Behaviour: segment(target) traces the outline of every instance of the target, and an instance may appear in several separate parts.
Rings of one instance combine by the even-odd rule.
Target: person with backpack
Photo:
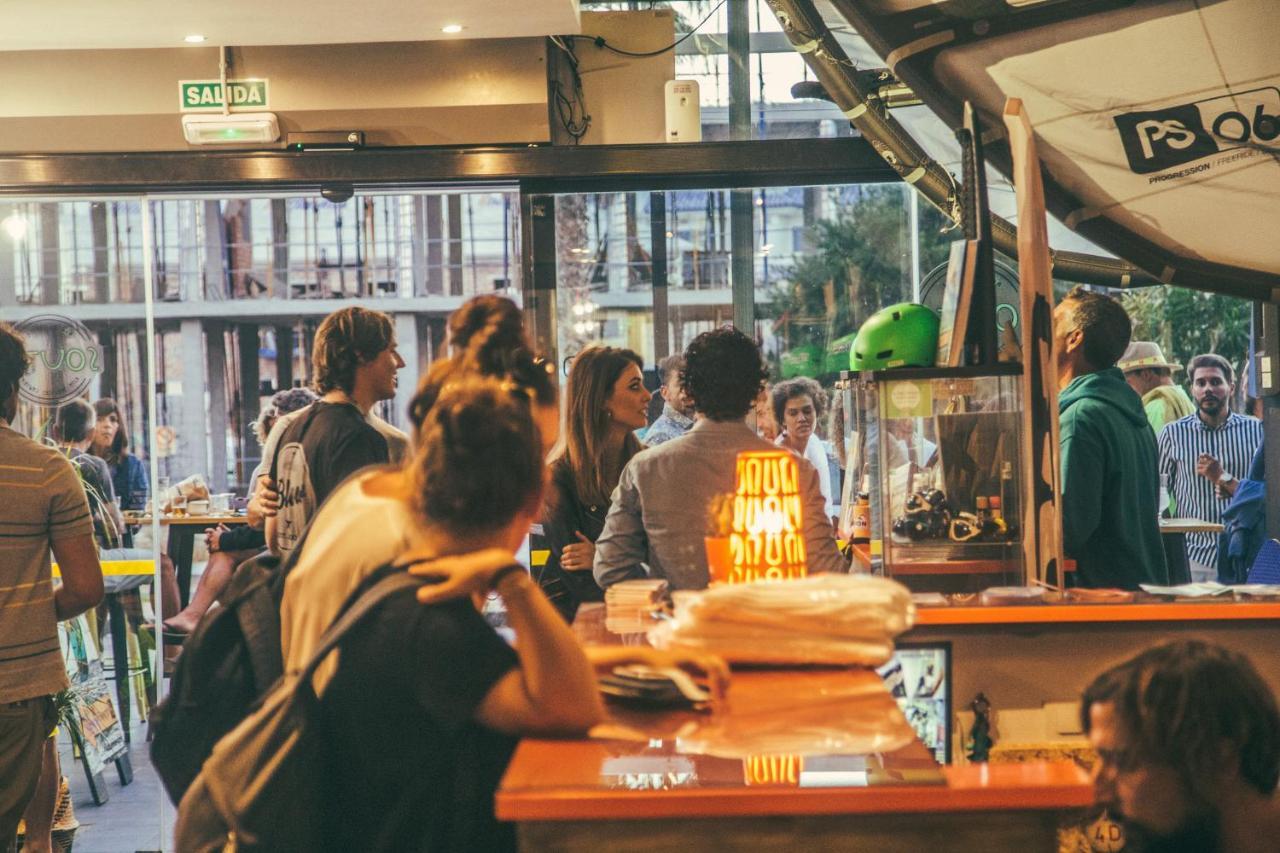
[[[374,403],[395,397],[398,372],[405,364],[397,350],[392,319],[384,313],[351,306],[327,316],[316,332],[312,362],[316,370],[315,385],[322,399],[306,408],[306,413],[292,422],[281,436],[270,463],[269,478],[281,498],[277,513],[266,520],[266,539],[273,552],[287,556],[297,544],[308,522],[325,499],[349,476],[364,467],[390,462],[388,442],[366,419]]]
[[[403,467],[378,466],[356,475],[338,489],[317,514],[285,582],[281,611],[281,646],[286,671],[300,669],[311,656],[318,641],[344,604],[370,573],[420,544],[424,535],[422,521],[413,509],[413,461]],[[519,387],[530,396],[546,454],[556,443],[559,432],[558,390],[551,364],[535,357],[518,307],[511,300],[494,295],[472,298],[449,317],[448,328],[452,357],[436,361],[426,373],[410,405],[410,421],[419,427],[443,385],[471,373],[494,377]],[[322,687],[332,672],[332,661],[321,667],[316,684]],[[415,445],[422,448],[422,437],[415,437]]]
[[[403,585],[381,599],[341,636],[336,670],[306,719],[313,736],[302,735],[290,757],[311,769],[304,792],[291,783],[272,793],[286,809],[254,807],[255,813],[276,817],[259,825],[279,833],[284,815],[293,815],[307,844],[330,850],[396,851],[515,850],[514,828],[494,819],[493,794],[521,735],[582,734],[604,716],[592,666],[572,632],[514,556],[540,510],[545,477],[545,451],[534,396],[515,382],[469,373],[445,383],[422,421],[417,454],[408,469],[409,503],[419,528],[415,551],[369,576],[361,592],[412,561],[436,560],[414,569],[441,582],[424,586]],[[210,813],[261,788],[253,779],[232,778],[244,764],[258,722],[251,718],[220,744],[181,804],[176,835],[178,849],[208,849],[236,814],[216,818]],[[482,617],[478,606],[491,591],[502,598],[518,641],[513,649]],[[304,669],[306,691],[312,688],[315,658]],[[263,708],[273,707],[281,695],[273,690]],[[298,811],[299,798],[308,798],[316,806]],[[296,605],[307,607],[309,590],[303,589]],[[254,766],[274,768],[277,763],[259,760]]]
[[[186,642],[172,679],[170,695],[154,712],[151,724],[151,760],[173,802],[181,801],[216,743],[248,715],[256,702],[285,672],[301,670],[349,599],[374,571],[420,544],[422,525],[412,508],[411,468],[382,465],[358,472],[337,488],[316,514],[289,556],[262,555],[239,566],[220,598],[222,606],[209,612]],[[450,317],[448,328],[452,357],[434,362],[410,405],[410,421],[420,426],[442,386],[467,372],[488,375],[528,390],[547,452],[559,433],[558,391],[552,369],[532,353],[519,308],[510,300],[495,295],[472,298]],[[334,660],[322,664],[314,682],[321,689],[333,672]]]
[[[192,631],[216,601],[220,600],[237,566],[262,552],[266,547],[264,515],[250,512],[245,525],[229,528],[222,524],[205,530],[205,540],[209,559],[188,605],[163,621],[164,629],[171,638],[179,640]],[[265,445],[274,425],[279,419],[310,406],[319,398],[311,389],[299,387],[278,391],[253,425],[253,431],[260,444]],[[249,478],[251,489],[256,493],[261,481],[259,475],[271,463],[268,457]]]

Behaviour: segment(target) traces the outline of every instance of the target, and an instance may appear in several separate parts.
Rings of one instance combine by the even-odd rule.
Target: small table
[[[1221,533],[1224,525],[1193,518],[1160,518],[1159,525],[1170,577],[1170,585],[1178,585],[1191,582],[1189,563],[1186,552],[1186,533]]]
[[[168,540],[167,553],[174,564],[181,605],[184,609],[189,602],[195,536],[208,528],[222,524],[229,527],[249,524],[246,516],[233,514],[215,515],[196,515],[176,516],[167,514],[160,517],[160,525],[168,527]],[[126,523],[133,525],[150,526],[153,518],[146,515],[125,515]]]

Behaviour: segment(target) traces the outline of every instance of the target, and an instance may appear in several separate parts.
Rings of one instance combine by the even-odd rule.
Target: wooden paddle
[[[1053,355],[1053,288],[1042,180],[1032,125],[1020,99],[1007,99],[1003,116],[1012,157],[1012,176],[1017,193],[1018,219],[1017,239],[1021,312],[1021,344],[1023,356],[1023,497],[1021,509],[1024,564],[1028,581],[1063,585],[1060,452],[1056,370]]]

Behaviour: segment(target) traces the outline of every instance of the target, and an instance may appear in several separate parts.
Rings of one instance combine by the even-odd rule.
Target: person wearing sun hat
[[[1153,342],[1137,341],[1131,343],[1117,364],[1123,373],[1127,382],[1142,399],[1143,408],[1154,432],[1158,436],[1165,425],[1193,413],[1195,406],[1185,391],[1172,381],[1172,371],[1181,367],[1167,361],[1159,345]]]

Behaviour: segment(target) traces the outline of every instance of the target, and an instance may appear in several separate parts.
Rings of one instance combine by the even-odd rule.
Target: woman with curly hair
[[[781,382],[774,386],[771,393],[772,408],[775,421],[781,431],[776,440],[776,444],[786,447],[812,464],[819,474],[821,491],[826,505],[826,512],[829,517],[835,514],[830,468],[824,444],[816,432],[816,426],[826,413],[828,399],[826,393],[816,381],[807,377],[799,377]]]

